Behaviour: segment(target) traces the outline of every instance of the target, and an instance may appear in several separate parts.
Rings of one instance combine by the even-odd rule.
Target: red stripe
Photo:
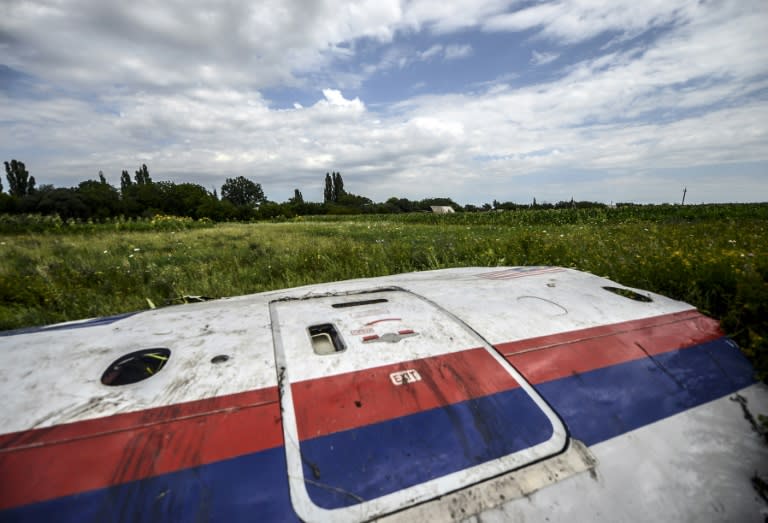
[[[518,385],[513,379],[484,349],[481,348],[297,383],[292,386],[300,440],[351,429],[506,390]],[[693,310],[496,345],[498,349],[531,383],[536,384],[570,375],[617,364],[710,341],[722,337],[718,322]],[[395,386],[389,378],[390,373],[415,369],[424,381]]]
[[[167,473],[283,445],[277,389],[275,387],[0,436],[0,510]],[[292,384],[301,439],[353,428],[513,388],[518,383],[482,348]],[[497,349],[534,384],[703,343],[723,336],[717,322],[694,311],[684,312],[497,345]],[[389,374],[412,369],[417,370],[423,381],[394,386]]]
[[[464,351],[300,382],[292,384],[293,401],[296,414],[299,436],[301,440],[355,428],[511,389],[519,385],[514,379],[483,347]],[[416,370],[422,379],[418,382],[395,385],[390,377],[391,373]]]
[[[0,436],[0,477],[3,483],[0,510],[167,473],[276,447],[283,443],[277,388],[259,390],[180,404]]]
[[[609,325],[501,344],[495,346],[524,376],[528,381],[535,384],[618,364],[711,341],[724,336],[717,321],[692,310],[678,313]]]
[[[402,321],[401,318],[384,318],[382,319],[376,320],[369,322],[364,325],[368,326],[372,326],[372,325],[384,322],[395,321]]]

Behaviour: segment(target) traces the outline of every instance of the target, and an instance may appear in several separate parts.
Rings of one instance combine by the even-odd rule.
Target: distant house
[[[431,209],[432,213],[439,214],[444,214],[455,213],[454,209],[450,206],[431,206]]]

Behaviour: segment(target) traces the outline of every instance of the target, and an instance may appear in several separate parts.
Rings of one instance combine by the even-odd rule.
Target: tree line
[[[529,205],[495,201],[491,204],[461,206],[449,198],[428,198],[421,200],[393,197],[377,204],[367,197],[347,192],[340,172],[326,173],[323,202],[307,202],[298,188],[294,190],[294,195],[285,202],[278,203],[267,199],[261,184],[242,176],[226,179],[218,194],[216,188],[211,191],[198,184],[153,180],[146,164],[142,164],[131,176],[128,170],[121,171],[119,188],[111,185],[100,170],[97,180],[90,179],[81,182],[75,187],[56,187],[46,184],[38,186],[34,177],[28,172],[24,163],[15,159],[4,163],[8,188],[6,193],[0,179],[0,213],[31,213],[60,216],[64,220],[102,220],[115,217],[148,217],[160,214],[190,217],[196,219],[206,218],[216,221],[244,221],[302,215],[428,212],[432,206],[449,206],[458,212],[473,212],[517,209],[605,206],[595,202],[560,202],[556,204],[537,204],[535,200]]]

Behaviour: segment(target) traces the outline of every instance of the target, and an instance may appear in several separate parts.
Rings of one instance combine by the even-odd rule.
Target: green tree
[[[333,188],[333,201],[339,203],[346,192],[344,189],[344,183],[340,172],[334,172],[332,176]]]
[[[340,203],[342,198],[347,193],[344,189],[344,183],[340,173],[335,171],[331,173],[326,173],[324,193],[324,203]]]
[[[162,210],[164,203],[163,195],[161,189],[157,184],[151,182],[144,184],[135,184],[130,191],[134,194],[130,195],[134,200],[138,214],[149,217],[152,216]]]
[[[361,210],[365,207],[369,206],[373,204],[372,200],[366,197],[345,192],[339,196],[338,204],[344,206],[357,208]]]
[[[399,213],[403,212],[406,213],[415,211],[418,207],[418,203],[405,198],[390,197],[385,203],[385,205],[389,212],[395,213]]]
[[[330,173],[326,173],[325,179],[324,198],[324,203],[330,203],[334,201],[333,182]]]
[[[7,194],[0,192],[0,214],[5,213],[16,213],[16,199]]]
[[[125,197],[129,187],[132,186],[133,182],[127,170],[123,170],[121,174],[121,194]]]
[[[49,185],[45,185],[40,188],[40,192],[32,197],[36,200],[35,205],[35,212],[51,215],[58,214],[62,219],[66,220],[70,218],[84,220],[90,217],[90,210],[77,189],[69,188],[55,188]]]
[[[135,181],[137,185],[148,185],[153,184],[147,168],[146,164],[142,164],[139,170],[135,171]]]
[[[179,216],[187,216],[195,218],[200,218],[214,212],[214,204],[218,204],[218,201],[201,185],[190,183],[183,183],[177,184],[170,182],[157,182],[155,184],[162,196],[161,209],[164,213]]]
[[[162,210],[163,202],[162,188],[153,182],[150,176],[146,164],[142,164],[139,170],[135,171],[134,180],[132,182],[128,171],[124,170],[121,175],[121,194],[123,202],[123,209],[126,215],[131,216],[150,216]]]
[[[303,204],[304,202],[303,196],[300,190],[295,188],[294,192],[294,196],[293,197],[289,199],[289,202],[293,204]]]
[[[234,178],[227,178],[221,189],[222,191],[222,199],[230,201],[233,204],[240,207],[249,207],[253,208],[266,201],[266,198],[260,184],[252,181],[242,176]]]
[[[78,193],[79,199],[88,208],[88,217],[95,218],[102,220],[119,214],[120,206],[120,199],[117,189],[105,182],[89,180],[80,183],[76,191]]]
[[[13,159],[10,163],[6,161],[5,163],[6,176],[9,186],[9,195],[20,198],[33,193],[35,188],[35,181],[34,177],[29,175],[24,163]]]

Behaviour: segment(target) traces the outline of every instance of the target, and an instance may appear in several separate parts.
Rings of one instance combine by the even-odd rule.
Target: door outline
[[[462,320],[436,303],[404,288],[389,286],[385,288],[278,299],[269,303],[282,421],[287,471],[291,501],[296,514],[305,521],[360,521],[382,516],[451,492],[457,491],[475,484],[560,454],[567,449],[570,437],[566,427],[559,416],[535,390],[531,384],[485,339]],[[402,292],[423,302],[454,322],[478,341],[478,345],[487,351],[496,362],[508,372],[545,416],[554,430],[550,439],[531,447],[467,468],[369,500],[364,500],[354,505],[331,509],[320,507],[312,501],[306,488],[307,483],[318,483],[305,477],[290,379],[290,371],[283,342],[278,307],[287,303],[333,297],[346,297],[377,292]],[[525,454],[536,454],[535,460]],[[306,326],[297,325],[301,330]]]

